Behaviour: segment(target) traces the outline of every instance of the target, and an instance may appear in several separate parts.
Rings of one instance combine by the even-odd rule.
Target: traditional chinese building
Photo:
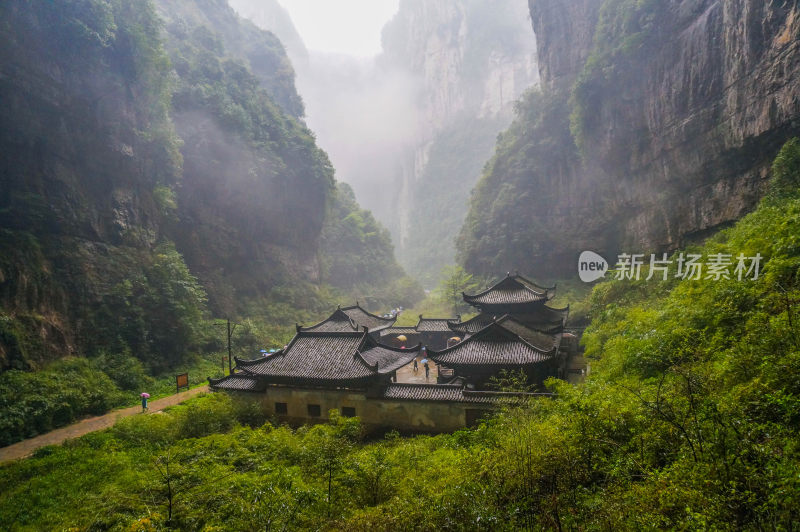
[[[508,315],[492,321],[473,333],[465,333],[465,339],[443,350],[430,350],[428,354],[433,361],[445,369],[440,371],[441,379],[460,377],[477,389],[483,389],[492,377],[498,376],[502,370],[515,371],[523,371],[528,378],[529,383],[540,384],[548,377],[558,375],[559,367],[564,364],[564,353],[560,352],[561,333],[546,333],[532,329]],[[473,321],[472,325],[481,322]]]
[[[372,337],[376,339],[380,337],[380,332],[390,327],[395,323],[395,318],[384,318],[371,313],[361,307],[357,302],[356,305],[347,307],[339,307],[327,318],[318,324],[307,327],[302,327],[297,324],[297,332],[350,332],[359,331],[366,328]]]
[[[367,429],[396,429],[408,431],[439,432],[456,430],[473,424],[481,417],[489,413],[497,401],[507,398],[506,394],[476,392],[459,384],[448,385],[396,383],[395,374],[399,368],[411,362],[421,348],[419,344],[407,350],[378,344],[367,331],[312,331],[301,328],[285,349],[255,360],[236,359],[236,373],[220,379],[209,379],[211,389],[243,394],[260,402],[265,412],[281,421],[296,424],[324,421],[332,408],[347,416],[359,416]],[[325,320],[327,328],[335,320]]]
[[[460,323],[460,316],[453,318],[425,318],[420,314],[416,329],[420,334],[421,343],[429,349],[438,350],[446,348],[449,338],[453,337],[453,332],[451,329],[451,324],[456,323]]]
[[[480,314],[476,319],[475,326],[479,323],[485,324],[493,319],[506,315],[513,316],[515,320],[525,324],[536,330],[558,332],[563,329],[569,314],[569,307],[561,308],[551,308],[547,304],[555,295],[555,287],[543,287],[529,280],[518,274],[513,275],[508,274],[505,278],[486,290],[477,294],[472,295],[462,294],[464,301],[479,310]]]
[[[346,416],[359,416],[367,428],[394,428],[399,430],[436,432],[449,431],[471,425],[510,395],[485,389],[490,379],[504,370],[522,370],[531,384],[539,384],[548,377],[562,375],[568,353],[561,348],[568,308],[558,309],[547,306],[556,289],[542,287],[518,275],[510,275],[488,289],[476,295],[464,295],[464,300],[481,311],[478,316],[463,322],[459,318],[420,318],[415,327],[394,327],[394,319],[377,316],[359,306],[339,307],[322,322],[306,327],[297,325],[295,336],[285,348],[275,353],[252,360],[236,359],[235,373],[221,379],[209,379],[211,389],[246,395],[259,401],[266,412],[281,421],[298,424],[325,420],[331,408]],[[422,345],[428,345],[427,357],[438,365],[438,382],[397,382],[398,372],[420,356]],[[459,339],[453,346],[447,343],[455,335]]]
[[[421,343],[421,336],[414,326],[398,327],[394,326],[380,331],[380,342],[384,344],[399,347]]]
[[[385,344],[397,346],[410,345],[420,343],[430,349],[445,349],[448,341],[455,334],[449,325],[460,323],[460,317],[452,318],[425,318],[420,314],[418,323],[411,327],[392,327],[381,330],[380,335],[380,341]]]
[[[238,378],[253,378],[266,385],[281,385],[362,389],[379,386],[391,382],[395,371],[413,360],[420,348],[419,344],[409,349],[399,349],[378,344],[369,333],[368,329],[339,331],[304,330],[300,326],[296,335],[285,348],[269,355],[252,360],[236,359],[238,372],[230,376],[228,381],[218,381],[213,385],[223,389]],[[320,329],[316,326],[308,329]]]
[[[464,301],[480,311],[478,315],[467,321],[448,321],[448,327],[461,341],[444,349],[430,350],[430,356],[439,366],[439,381],[461,376],[472,386],[484,387],[490,379],[502,370],[523,371],[531,384],[539,385],[548,377],[564,377],[568,368],[568,364],[573,344],[562,346],[562,338],[570,307],[554,308],[546,305],[555,295],[555,287],[543,287],[517,274],[508,276],[486,290],[474,295],[463,294]]]

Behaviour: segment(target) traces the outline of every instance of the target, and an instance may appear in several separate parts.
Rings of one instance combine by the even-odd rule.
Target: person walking
[[[427,381],[429,377],[430,368],[429,363],[426,361],[423,366],[425,370],[425,375]]]
[[[414,372],[418,371],[418,361],[416,356],[415,355],[413,362],[413,370]]]
[[[148,398],[151,396],[146,392],[141,394],[142,407],[142,411],[143,413],[148,410]]]

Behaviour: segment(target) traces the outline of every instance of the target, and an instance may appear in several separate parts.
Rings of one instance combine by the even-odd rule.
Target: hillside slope
[[[702,254],[761,255],[759,271],[725,278],[608,281],[597,284],[590,299],[593,322],[584,335],[593,368],[584,384],[570,385],[554,379],[548,383],[558,395],[508,405],[477,428],[436,436],[362,438],[358,419],[331,414],[331,422],[295,430],[267,422],[255,401],[218,392],[158,415],[133,416],[106,431],[86,436],[68,446],[43,448],[31,459],[0,468],[0,520],[35,529],[51,526],[112,529],[251,530],[277,526],[287,530],[331,529],[361,531],[388,530],[792,530],[800,500],[800,384],[797,308],[800,290],[800,140],[788,143],[774,164],[772,195],[748,216],[703,244],[682,251]]]
[[[0,368],[27,367],[64,354],[76,353],[90,345],[101,347],[109,339],[97,331],[106,316],[106,306],[127,281],[142,286],[156,273],[160,245],[165,244],[163,193],[176,185],[182,175],[179,142],[169,119],[169,64],[160,42],[158,20],[149,2],[63,2],[51,5],[12,1],[0,5],[0,89],[4,104],[0,110],[0,272],[0,307],[3,317],[0,327]],[[145,329],[154,333],[159,327],[154,320]],[[196,308],[198,301],[192,295],[185,303]]]
[[[643,2],[623,0],[584,0],[566,3],[549,0],[530,0],[530,9],[538,43],[543,97],[529,96],[519,110],[517,122],[504,136],[477,189],[459,244],[461,261],[474,272],[505,271],[529,262],[531,270],[550,275],[572,264],[581,250],[591,248],[612,256],[620,251],[669,251],[726,226],[752,209],[762,194],[769,164],[783,142],[800,131],[800,8],[789,2],[764,3],[750,0]],[[556,116],[538,103],[543,98],[562,109]],[[553,129],[540,127],[542,120],[552,120]],[[516,214],[513,219],[502,214],[505,209]],[[548,153],[534,147],[549,144]]]
[[[0,368],[33,369],[64,355],[131,354],[160,369],[203,347],[199,328],[204,316],[268,316],[272,323],[297,321],[323,312],[335,299],[355,291],[352,281],[339,285],[322,262],[320,238],[324,227],[360,210],[353,201],[336,208],[336,221],[328,220],[338,197],[331,164],[302,120],[303,106],[295,88],[293,69],[278,38],[237,17],[224,0],[119,3],[108,0],[70,0],[52,8],[15,0],[0,7],[0,89],[4,102],[0,122]],[[365,253],[375,245],[383,254],[371,262],[365,275],[385,288],[401,276],[388,235],[373,227],[377,235],[347,253]],[[337,261],[335,237],[325,249]],[[373,292],[367,279],[359,290]]]

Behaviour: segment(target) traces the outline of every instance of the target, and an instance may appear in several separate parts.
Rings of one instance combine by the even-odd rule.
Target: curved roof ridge
[[[558,337],[560,337],[561,333],[550,333],[542,331],[530,326],[519,320],[510,314],[505,314],[493,322],[504,328],[506,330],[517,337],[528,345],[544,353],[549,353],[558,349],[560,342]],[[551,336],[553,340],[553,346],[548,349],[534,344],[515,332],[507,328],[503,327],[503,323],[507,321],[512,321],[522,327],[545,336]]]
[[[555,282],[551,287],[547,287],[533,281],[516,272],[513,277],[522,280],[522,282],[533,286],[541,290],[548,291],[554,290],[557,288],[557,284]]]
[[[484,336],[493,330],[499,329],[504,334],[512,336],[533,350],[544,355],[547,355],[557,351],[557,345],[548,350],[546,350],[533,345],[517,334],[503,327],[495,319],[490,324],[458,343],[439,351],[428,350],[431,357],[433,357],[450,352],[466,344],[474,341]]]
[[[377,343],[368,349],[380,348],[392,351],[403,353],[418,351],[421,349],[423,343],[419,342],[412,347],[398,347],[390,346],[379,342],[375,342]]]
[[[470,324],[474,322],[477,322],[483,319],[493,320],[495,317],[491,317],[487,314],[483,313],[480,313],[466,321],[453,322],[449,322],[453,325],[465,325]]]
[[[283,349],[270,353],[260,357],[253,359],[243,359],[236,356],[233,357],[237,367],[240,366],[247,366],[255,364],[261,362],[270,357],[274,357],[278,355],[284,355],[284,350]]]
[[[502,285],[512,282],[524,289],[538,296],[548,299],[552,298],[551,291],[555,290],[555,285],[549,288],[541,286],[518,275],[511,276],[510,274],[505,277],[491,286],[484,290],[475,294],[470,295],[462,291],[462,295],[465,299],[473,299],[478,298],[502,287]]]
[[[355,359],[359,361],[368,369],[374,372],[378,372],[379,367],[379,363],[372,364],[367,361],[362,354],[362,352],[374,348],[374,344],[378,343],[370,336],[366,327],[365,327],[362,333],[362,337],[353,355]]]
[[[358,360],[360,362],[368,369],[377,373],[379,369],[379,363],[370,364],[363,356],[361,350],[357,349],[353,355],[354,359]]]
[[[366,314],[374,318],[381,320],[382,321],[393,322],[397,320],[394,318],[385,318],[372,313],[360,306],[357,300],[355,305],[350,306],[341,308],[338,309],[342,311],[349,310],[357,308]]]
[[[333,321],[335,317],[339,317],[344,319],[341,321],[347,320],[355,331],[359,330],[358,324],[339,307],[337,305],[337,309],[325,319],[313,325],[303,327],[298,324],[297,327],[297,331],[311,332],[314,329],[320,327],[326,323]]]

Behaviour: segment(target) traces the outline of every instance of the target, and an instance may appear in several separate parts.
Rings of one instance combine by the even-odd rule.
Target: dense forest
[[[474,426],[445,435],[368,432],[366,423],[332,409],[324,423],[297,427],[270,417],[250,392],[210,392],[168,409],[120,419],[112,426],[0,465],[0,529],[16,530],[638,530],[643,529],[794,530],[800,501],[800,12],[797,1],[527,0],[539,63],[528,61],[521,26],[508,23],[520,7],[477,0],[403,1],[384,35],[384,62],[426,77],[410,95],[425,133],[400,149],[407,159],[371,154],[388,168],[373,183],[394,206],[392,228],[360,204],[357,180],[345,183],[315,139],[284,43],[236,14],[226,0],[6,0],[0,3],[0,423],[0,447],[136,401],[144,389],[155,398],[175,393],[175,373],[189,372],[192,387],[225,373],[226,332],[233,322],[232,355],[246,358],[289,343],[295,324],[315,324],[338,305],[358,302],[377,312],[404,305],[397,326],[414,325],[420,312],[439,317],[475,312],[460,296],[480,291],[506,272],[520,270],[541,282],[559,282],[555,307],[569,305],[569,327],[556,334],[580,335],[586,378],[545,380],[541,396],[519,394],[532,386],[508,375],[488,380],[492,391],[509,392]],[[759,257],[758,267],[713,275],[649,277],[646,263],[635,280],[616,269],[592,285],[575,282],[575,258],[586,248],[612,259],[622,252],[666,254],[674,265],[688,255],[717,260]],[[294,47],[303,46],[281,7],[270,1]],[[522,80],[529,88],[511,105],[504,91]],[[404,256],[397,260],[391,234],[400,231]]]
[[[266,421],[252,403],[217,394],[195,400],[161,415],[138,416],[60,447],[43,447],[33,458],[0,468],[0,518],[22,529],[55,528],[157,530],[167,526],[180,530],[325,529],[373,530],[658,529],[792,529],[798,505],[798,384],[797,303],[800,296],[800,141],[794,139],[783,148],[773,166],[770,191],[756,211],[702,245],[681,250],[694,253],[763,256],[758,277],[656,281],[611,280],[596,285],[588,301],[592,323],[584,338],[593,369],[585,383],[575,386],[551,380],[556,397],[507,404],[500,413],[477,428],[448,435],[403,438],[392,432],[377,440],[364,440],[358,421],[334,416],[329,424],[292,430]]]
[[[292,67],[278,38],[237,17],[224,0],[197,2],[72,0],[53,4],[11,1],[0,6],[0,95],[0,227],[0,439],[5,443],[59,426],[85,413],[98,413],[131,400],[131,392],[145,385],[162,391],[170,389],[151,377],[191,368],[194,384],[215,373],[225,333],[214,317],[243,321],[236,347],[239,355],[287,341],[288,325],[318,321],[333,306],[360,298],[378,308],[414,303],[421,290],[397,265],[388,233],[357,204],[344,185],[337,185],[330,162],[302,121],[303,104],[294,87]]]

